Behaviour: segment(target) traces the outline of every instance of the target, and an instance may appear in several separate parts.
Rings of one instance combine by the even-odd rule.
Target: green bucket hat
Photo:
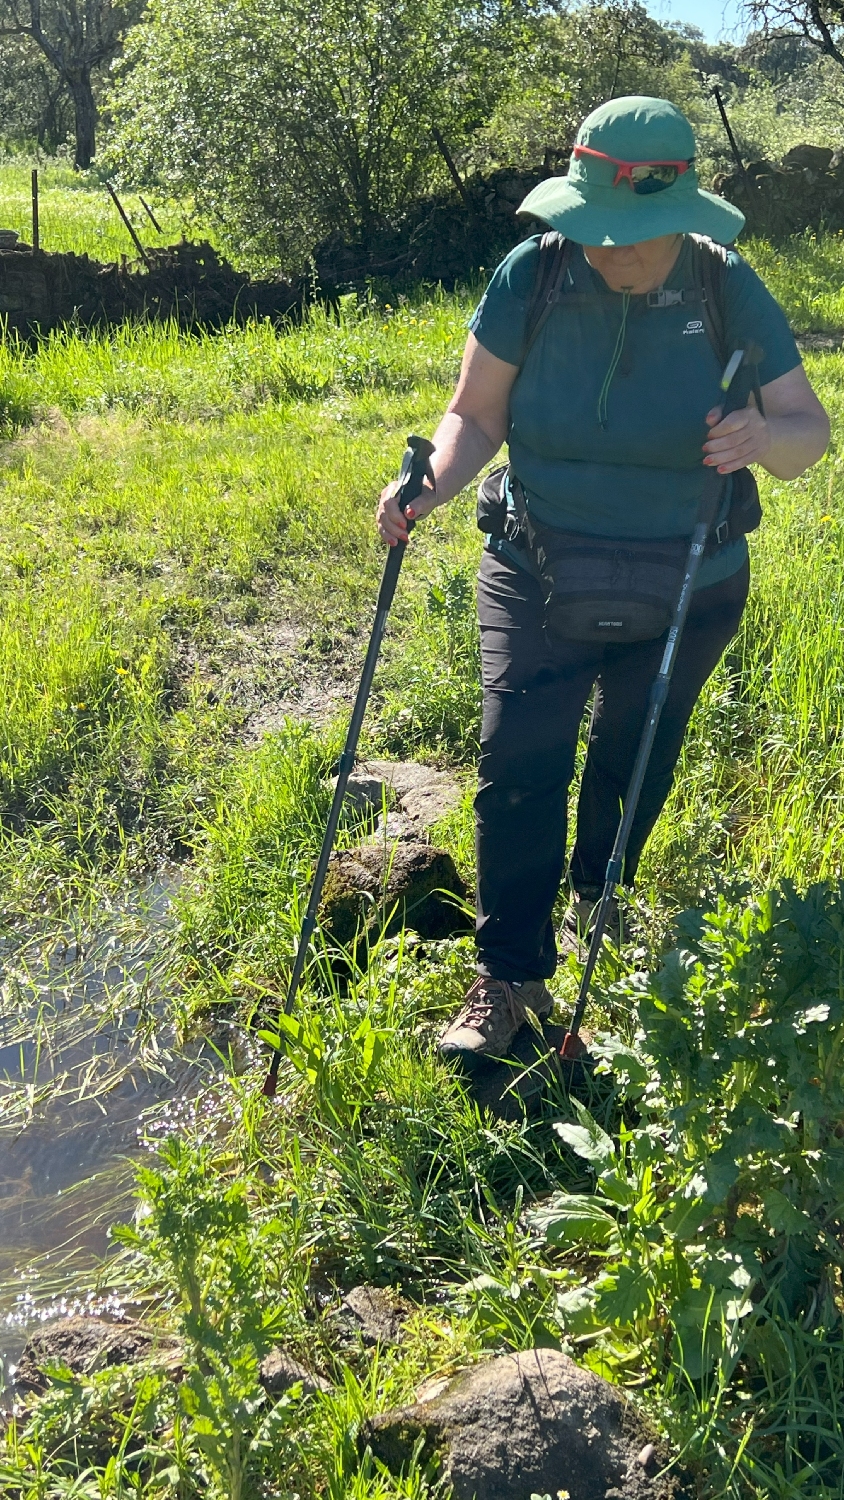
[[[548,178],[529,193],[517,211],[519,215],[539,219],[572,240],[590,246],[623,246],[677,232],[697,232],[725,245],[733,242],[745,223],[745,216],[729,202],[701,189],[693,166],[680,170],[695,157],[695,138],[690,124],[682,112],[667,100],[640,95],[610,100],[592,112],[580,126],[567,177]],[[651,177],[640,171],[635,185],[629,167],[649,164],[662,164],[668,169]],[[671,175],[671,164],[678,165],[676,178],[666,184]]]

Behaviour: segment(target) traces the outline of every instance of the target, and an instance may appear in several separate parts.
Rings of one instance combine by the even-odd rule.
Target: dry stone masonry
[[[85,327],[105,326],[131,319],[174,319],[183,327],[197,325],[216,327],[258,316],[277,320],[301,308],[302,288],[285,280],[259,281],[235,270],[208,243],[184,243],[147,252],[150,268],[128,262],[101,264],[84,255],[33,252],[26,244],[0,254],[0,318],[7,329],[26,337],[70,324]]]

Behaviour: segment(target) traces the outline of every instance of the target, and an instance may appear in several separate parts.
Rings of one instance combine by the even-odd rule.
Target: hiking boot
[[[583,887],[580,892],[573,890],[571,899],[558,934],[558,949],[564,957],[571,953],[581,958],[589,944],[595,920],[603,891],[603,887]],[[617,898],[613,898],[609,910],[604,933],[617,948],[620,944],[621,926]]]
[[[438,1043],[439,1053],[446,1059],[459,1057],[468,1062],[485,1057],[506,1057],[516,1035],[526,1021],[528,1009],[541,1021],[548,1019],[554,1004],[554,998],[543,980],[527,981],[517,984],[481,976],[470,986],[460,1011],[441,1036]]]

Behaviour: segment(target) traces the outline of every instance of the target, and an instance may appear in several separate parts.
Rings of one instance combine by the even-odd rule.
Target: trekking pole
[[[647,713],[611,856],[606,869],[605,881],[572,1019],[560,1050],[561,1057],[574,1062],[588,1050],[579,1035],[587,1003],[591,983],[616,887],[621,881],[626,850],[651,754],[662,710],[665,703],[698,571],[711,525],[715,518],[722,489],[721,477],[713,466],[704,469],[704,490],[687,558],[684,575],[659,670],[650,690]],[[731,355],[720,382],[722,392],[727,393],[745,357],[743,349]]]
[[[355,763],[357,745],[390,608],[393,600],[407,544],[400,541],[390,548],[384,569],[378,596],[373,627],[343,751],[338,763],[338,776],[305,916],[302,925],[283,1013],[289,1016],[294,1006],[312,936],[315,928],[320,900],[340,817],[348,780]],[[436,488],[430,460],[435,448],[427,439],[409,435],[401,467],[396,497],[402,513],[421,492],[426,478]],[[261,1092],[270,1099],[275,1095],[281,1057],[280,1043],[274,1050],[270,1068]],[[414,522],[408,521],[408,533],[413,527]]]

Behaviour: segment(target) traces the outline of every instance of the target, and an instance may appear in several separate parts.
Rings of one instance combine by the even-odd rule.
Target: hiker
[[[759,522],[750,463],[785,481],[796,478],[821,457],[829,440],[829,420],[808,382],[784,313],[751,267],[729,246],[745,223],[738,208],[698,187],[693,130],[684,115],[666,100],[628,96],[599,106],[580,126],[567,177],[546,179],[526,197],[518,212],[558,232],[556,240],[535,235],[518,244],[497,268],[472,318],[457,389],[433,438],[435,490],[428,486],[407,512],[416,520],[457,495],[508,442],[510,465],[500,480],[484,484],[478,522],[488,533],[479,573],[478,598],[484,701],[476,813],[478,977],[439,1043],[443,1056],[505,1056],[529,1009],[544,1020],[554,1004],[547,983],[558,961],[552,912],[564,875],[567,797],[583,710],[594,688],[587,757],[579,792],[576,837],[568,868],[571,897],[559,937],[563,952],[575,950],[598,902],[654,679],[662,657],[671,608],[613,638],[627,607],[643,609],[627,577],[681,537],[681,559],[697,520],[707,465],[723,477],[719,511],[709,536],[627,849],[623,885],[632,886],[643,847],[667,798],[686,727],[701,690],[739,626],[750,583],[746,532]],[[588,540],[599,556],[617,558],[618,604],[587,622],[577,578],[549,595],[550,562]],[[724,353],[755,346],[756,370],[726,418],[717,402]],[[407,540],[407,527],[390,485],[380,497],[376,525],[388,545]],[[590,563],[583,563],[581,584],[588,590]]]

